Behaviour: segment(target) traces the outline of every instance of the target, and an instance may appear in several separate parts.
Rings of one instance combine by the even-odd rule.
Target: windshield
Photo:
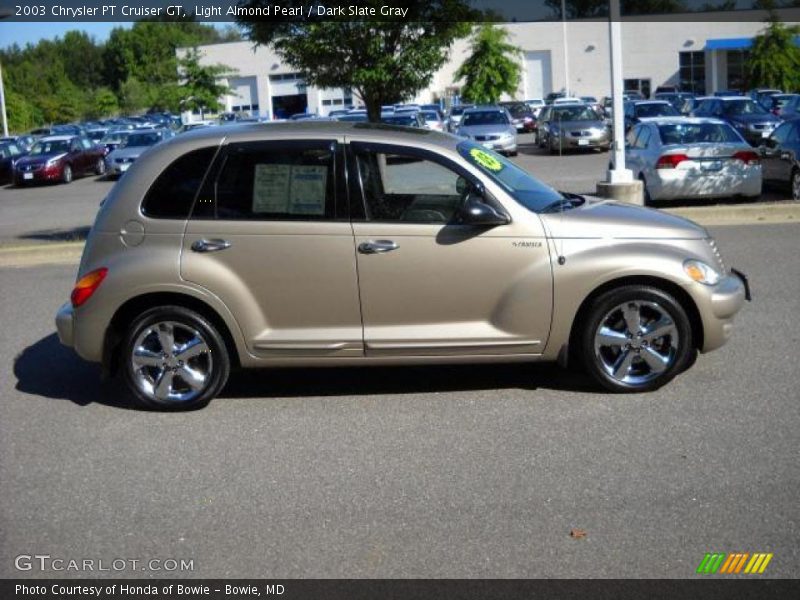
[[[380,120],[386,124],[405,126],[417,126],[417,118],[413,115],[408,115],[406,116],[388,117],[384,117]]]
[[[35,143],[32,147],[30,153],[32,155],[55,154],[69,152],[70,146],[70,140],[55,140],[53,141],[40,141]]]
[[[598,121],[600,119],[596,112],[589,106],[566,106],[562,107],[553,108],[553,114],[550,120],[553,121]]]
[[[505,125],[509,123],[508,119],[504,112],[494,110],[492,111],[487,111],[469,112],[464,114],[461,124],[465,126],[501,125]]]
[[[425,110],[427,111],[421,111],[421,114],[425,120],[430,121],[438,121],[439,119],[438,113],[434,111],[429,111]]]
[[[466,110],[470,107],[466,106],[456,106],[458,107],[453,107],[450,112],[451,117],[452,116],[459,116],[463,114],[465,110]]]
[[[522,118],[526,116],[530,116],[532,112],[529,106],[525,104],[519,103],[520,104],[507,105],[506,108],[509,112],[514,118]]]
[[[157,144],[162,139],[158,133],[138,133],[136,134],[132,134],[128,136],[125,145],[126,147],[149,146]]]
[[[647,117],[670,116],[679,116],[679,114],[671,104],[665,103],[653,103],[651,104],[641,104],[635,105],[635,112],[637,117]]]
[[[769,112],[759,104],[749,99],[745,100],[736,100],[725,102],[723,110],[726,115],[764,114]]]
[[[129,135],[127,131],[125,132],[111,132],[101,139],[100,144],[119,144],[123,142],[127,137]]]
[[[673,144],[680,145],[700,143],[743,143],[739,136],[729,125],[708,123],[682,123],[678,124],[667,124],[657,126],[663,144],[668,145]]]
[[[534,178],[528,173],[506,158],[473,142],[464,141],[457,146],[458,151],[467,161],[481,170],[505,190],[519,203],[533,212],[539,212],[549,207],[554,203],[562,201],[563,197],[560,193]]]

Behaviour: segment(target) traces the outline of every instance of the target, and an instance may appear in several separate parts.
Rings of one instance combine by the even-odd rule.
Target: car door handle
[[[390,240],[379,240],[373,241],[372,240],[359,244],[358,251],[363,254],[373,254],[390,252],[399,248],[398,244]]]
[[[229,241],[221,239],[209,239],[211,240],[202,239],[194,242],[191,246],[192,251],[200,253],[216,252],[231,247],[231,243]]]

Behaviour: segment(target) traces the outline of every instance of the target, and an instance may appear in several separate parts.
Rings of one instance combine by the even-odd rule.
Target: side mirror
[[[459,212],[459,222],[467,225],[484,226],[492,227],[507,224],[511,221],[509,217],[483,201],[482,196],[477,192],[473,191],[468,196],[465,202]]]

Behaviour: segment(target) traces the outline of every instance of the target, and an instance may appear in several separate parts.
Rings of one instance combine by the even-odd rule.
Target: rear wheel
[[[580,349],[585,369],[601,386],[610,391],[624,393],[649,391],[661,387],[688,366],[694,354],[691,325],[685,311],[676,299],[662,290],[646,286],[624,286],[604,293],[593,302],[583,323],[584,328],[580,334]]]
[[[800,200],[800,169],[795,168],[792,174],[791,181],[791,186],[792,198],[795,200]]]
[[[61,178],[63,183],[68,184],[73,180],[73,172],[71,166],[67,164],[63,167],[62,174]]]
[[[125,335],[120,354],[121,365],[125,383],[138,402],[145,407],[167,410],[187,410],[203,407],[220,392],[226,383],[230,369],[230,361],[224,341],[216,328],[198,313],[179,306],[164,306],[148,310],[135,319]]]

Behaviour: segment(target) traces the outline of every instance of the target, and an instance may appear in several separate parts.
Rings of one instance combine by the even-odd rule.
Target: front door
[[[457,224],[457,215],[466,191],[477,182],[473,174],[438,153],[410,147],[352,142],[351,192],[356,187],[351,203],[362,203],[363,217],[352,222],[355,236],[366,353],[371,356],[538,354],[543,350],[549,330],[552,304],[552,280],[547,246],[539,220],[532,215],[530,221],[491,227],[482,227]]]
[[[181,265],[182,277],[210,290],[228,306],[240,325],[251,353],[263,358],[341,357],[364,356],[352,230],[346,210],[337,205],[337,187],[344,186],[339,175],[341,150],[334,140],[288,141],[233,143],[223,149],[198,197],[184,237]]]

